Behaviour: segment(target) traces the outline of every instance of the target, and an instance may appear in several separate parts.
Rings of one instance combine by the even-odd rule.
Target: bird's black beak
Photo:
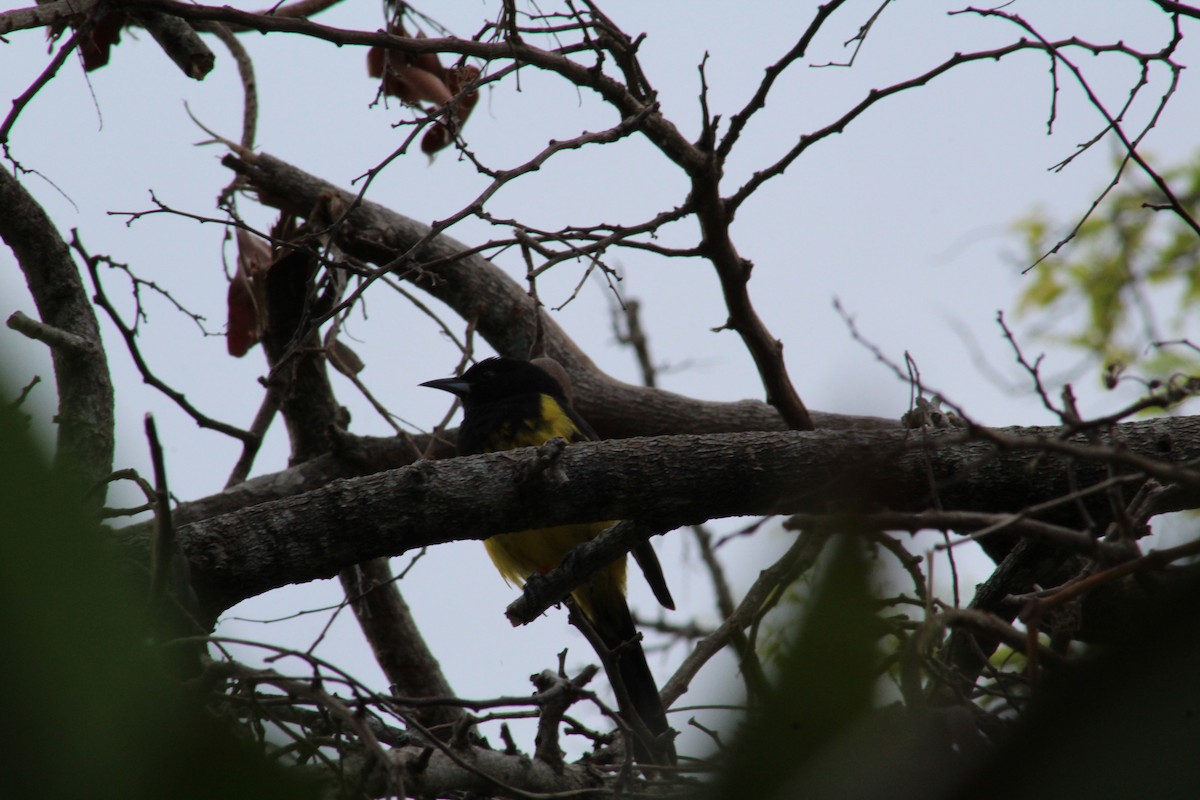
[[[421,383],[420,386],[428,387],[442,390],[453,394],[458,397],[462,398],[468,396],[471,391],[471,385],[460,377],[445,378],[433,380]]]

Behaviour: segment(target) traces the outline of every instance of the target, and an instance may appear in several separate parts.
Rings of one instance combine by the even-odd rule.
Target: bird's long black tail
[[[589,619],[606,648],[611,652],[619,676],[610,676],[610,681],[614,683],[618,677],[629,699],[629,708],[622,702],[618,710],[634,730],[634,757],[641,764],[675,764],[676,754],[671,735],[666,735],[670,729],[657,685],[648,665],[639,637],[623,595],[604,592],[600,598],[593,592],[586,603]],[[636,735],[637,728],[632,719],[635,714],[654,738],[654,742],[645,742]]]

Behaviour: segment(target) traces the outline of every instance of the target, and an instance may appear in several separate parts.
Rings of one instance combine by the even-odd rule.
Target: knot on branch
[[[531,681],[539,692],[535,698],[540,710],[538,728],[535,740],[535,758],[547,764],[560,776],[565,768],[564,755],[558,740],[558,729],[569,707],[587,695],[583,688],[589,683],[599,670],[595,665],[588,665],[574,678],[569,678],[561,671],[546,670],[531,676]]]
[[[407,492],[413,492],[415,498],[419,499],[422,493],[428,490],[429,486],[436,476],[437,468],[433,461],[423,459],[402,470],[400,480],[400,487]]]
[[[522,477],[526,481],[530,481],[540,476],[549,486],[560,486],[568,482],[567,475],[561,464],[561,457],[568,443],[561,437],[555,437],[538,446],[535,460],[529,465],[527,470]]]

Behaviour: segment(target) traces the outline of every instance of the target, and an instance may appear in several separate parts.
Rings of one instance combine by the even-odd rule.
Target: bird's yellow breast
[[[570,442],[580,441],[588,438],[578,427],[558,402],[550,396],[544,394],[539,396],[539,414],[519,420],[512,420],[504,422],[494,440],[505,442],[505,449],[513,449],[523,447],[538,446],[556,437],[561,437]]]
[[[557,566],[572,548],[599,535],[612,522],[600,522],[569,525],[499,534],[486,539],[484,543],[491,560],[506,581],[519,586],[532,574],[546,572]],[[508,423],[511,427],[496,438],[506,442],[510,448],[538,446],[555,437],[561,437],[570,442],[583,440],[587,438],[553,397],[541,394],[539,415],[518,422]],[[605,595],[615,590],[619,598],[625,592],[626,560],[622,558],[596,575],[589,584],[573,593],[587,615],[595,620],[598,610],[593,601],[594,594]]]

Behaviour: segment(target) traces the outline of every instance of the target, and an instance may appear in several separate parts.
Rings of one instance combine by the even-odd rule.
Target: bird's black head
[[[420,385],[447,391],[461,398],[465,407],[524,396],[546,394],[561,399],[565,398],[563,388],[554,377],[536,365],[527,361],[504,357],[492,357],[476,363],[459,377],[441,379],[425,382]]]

